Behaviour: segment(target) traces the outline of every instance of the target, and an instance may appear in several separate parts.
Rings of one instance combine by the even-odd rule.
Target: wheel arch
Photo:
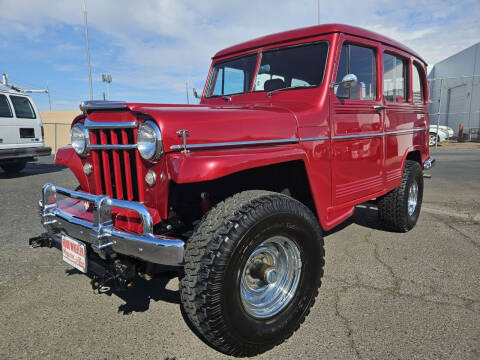
[[[306,163],[301,153],[297,153],[292,156],[277,156],[253,160],[248,155],[235,164],[232,158],[228,159],[224,155],[220,156],[215,160],[206,154],[198,155],[202,160],[196,159],[191,161],[185,160],[179,165],[171,162],[169,169],[177,172],[170,174],[169,199],[169,207],[175,209],[188,218],[194,218],[201,214],[201,197],[207,197],[213,206],[236,193],[248,190],[266,190],[286,194],[303,203],[318,217]],[[194,172],[202,170],[205,171],[194,176]],[[188,169],[189,173],[184,172]]]

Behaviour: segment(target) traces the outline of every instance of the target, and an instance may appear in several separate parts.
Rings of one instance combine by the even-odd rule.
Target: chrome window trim
[[[213,143],[193,144],[187,144],[185,149],[193,149],[212,148],[247,145],[252,145],[275,144],[279,144],[298,143],[299,139],[297,138],[293,138],[289,139],[263,140],[248,141],[228,142]],[[169,148],[172,150],[181,150],[184,148],[183,145],[173,145]]]
[[[88,118],[85,118],[84,124],[85,128],[90,129],[115,129],[132,128],[136,128],[138,123],[134,121],[130,122],[99,122],[93,121],[89,119]]]

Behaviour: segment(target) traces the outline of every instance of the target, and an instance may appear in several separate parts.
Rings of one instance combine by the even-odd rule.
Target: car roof
[[[214,55],[213,59],[244,51],[246,51],[264,46],[280,43],[287,41],[304,39],[315,36],[331,33],[343,33],[353,35],[380,42],[387,45],[397,48],[414,56],[420,60],[426,65],[426,63],[416,52],[396,41],[380,34],[358,27],[341,24],[323,24],[286,31],[264,36],[229,47],[219,51]]]

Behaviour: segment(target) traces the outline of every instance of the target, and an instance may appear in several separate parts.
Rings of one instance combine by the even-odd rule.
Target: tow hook
[[[108,273],[101,277],[99,276],[94,276],[91,281],[91,285],[93,290],[98,292],[100,294],[109,293],[107,292],[114,291],[125,290],[133,286],[133,281],[123,278],[118,274]]]
[[[133,264],[128,263],[122,263],[118,260],[114,262],[113,271],[108,271],[102,276],[95,275],[92,279],[91,283],[93,291],[98,291],[99,294],[106,293],[115,290],[125,290],[133,286],[133,280],[135,276],[135,268]]]
[[[31,248],[46,247],[52,248],[54,246],[53,243],[52,239],[46,234],[42,234],[42,235],[30,238],[29,241],[29,245]]]

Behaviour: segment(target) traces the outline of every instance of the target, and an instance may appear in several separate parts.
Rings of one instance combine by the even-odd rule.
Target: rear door
[[[10,94],[10,100],[16,117],[17,137],[17,143],[26,146],[30,145],[33,146],[37,146],[42,143],[41,122],[38,112],[29,97],[20,95],[16,95]]]
[[[331,95],[333,115],[332,138],[333,202],[337,205],[358,199],[381,190],[383,186],[383,161],[384,157],[382,132],[383,126],[383,114],[379,107],[383,104],[378,92],[379,87],[378,52],[377,43],[349,36],[342,36],[341,50],[337,52],[337,70],[335,82],[340,82],[347,73],[357,75],[358,81],[357,87],[347,90],[340,86],[335,86]]]
[[[12,107],[7,95],[0,93],[0,149],[5,148],[11,148],[18,144],[18,127],[16,124]]]

